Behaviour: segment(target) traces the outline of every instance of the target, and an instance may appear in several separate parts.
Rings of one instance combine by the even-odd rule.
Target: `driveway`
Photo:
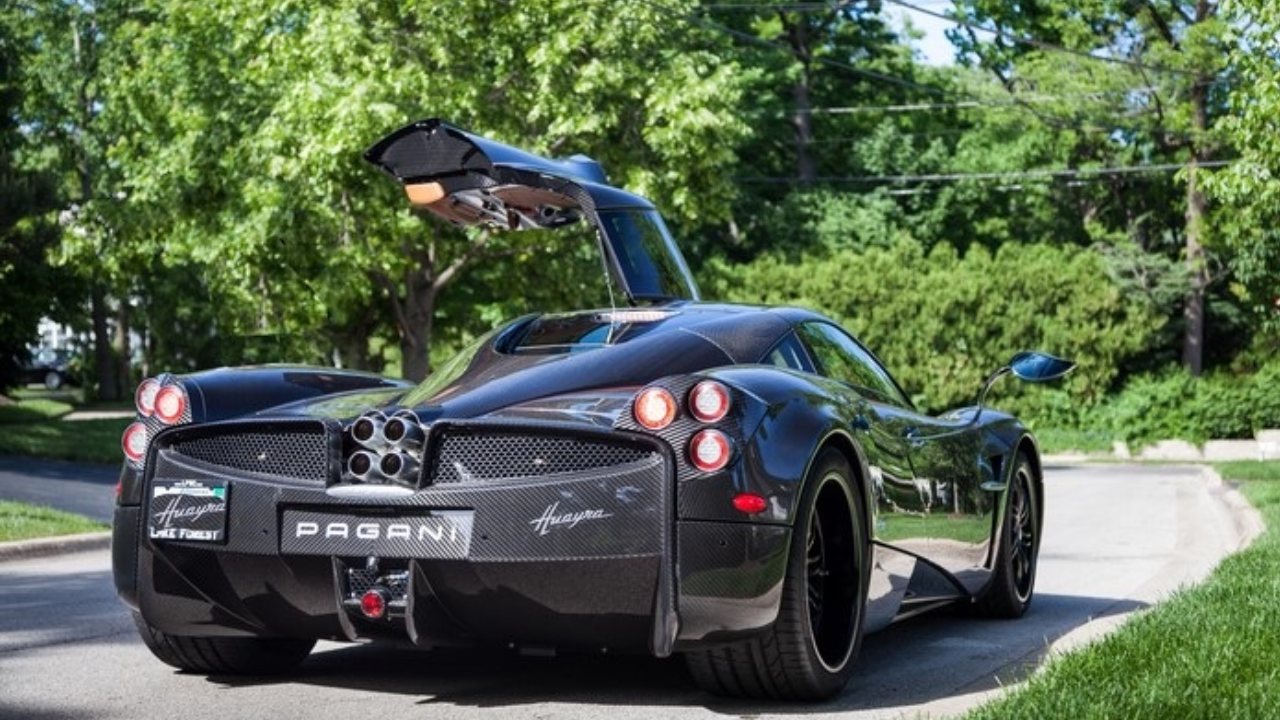
[[[859,718],[952,714],[966,709],[1037,666],[1054,643],[1087,637],[1111,619],[1158,601],[1181,585],[1202,579],[1222,556],[1240,547],[1242,533],[1220,487],[1212,487],[1194,467],[1084,466],[1046,469],[1047,516],[1037,593],[1029,613],[1020,621],[984,621],[943,613],[907,621],[867,638],[853,680],[842,697],[818,706],[729,701],[704,695],[693,687],[680,662],[613,656],[522,658],[503,653],[425,652],[323,643],[294,675],[262,681],[181,674],[153,659],[139,641],[112,590],[107,551],[0,564],[0,718],[170,718],[222,720],[241,717],[300,718],[544,718],[704,718],[808,715]],[[104,483],[86,480],[88,489],[101,490]]]

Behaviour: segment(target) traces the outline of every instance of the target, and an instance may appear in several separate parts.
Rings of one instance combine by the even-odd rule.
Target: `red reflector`
[[[117,481],[114,488],[115,496],[118,500],[122,495],[123,488],[122,481]]]
[[[725,386],[718,382],[709,380],[698,383],[689,395],[690,411],[698,421],[706,423],[716,422],[724,418],[728,411],[730,403],[728,391]]]
[[[384,593],[377,589],[373,589],[366,592],[361,598],[361,610],[364,615],[371,619],[380,619],[385,615],[386,609],[386,598]]]
[[[735,509],[746,514],[757,514],[763,512],[767,507],[767,501],[763,496],[753,493],[739,493],[733,497],[732,503]]]
[[[634,403],[634,415],[637,422],[644,427],[651,430],[659,430],[669,425],[675,419],[677,406],[674,396],[666,388],[656,387],[651,387],[640,392],[637,396]]]
[[[701,431],[694,435],[690,442],[690,460],[698,469],[704,472],[711,472],[719,470],[727,465],[731,452],[730,444],[727,436],[718,430],[709,429]]]

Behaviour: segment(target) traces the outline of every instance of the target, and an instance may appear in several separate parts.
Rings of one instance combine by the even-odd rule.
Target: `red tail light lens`
[[[718,382],[709,380],[698,383],[692,390],[689,397],[690,411],[697,420],[706,423],[717,422],[725,417],[728,412],[730,405],[729,393],[726,387]]]
[[[138,422],[134,422],[125,429],[121,441],[123,452],[130,461],[141,462],[145,456],[148,440],[145,424]]]
[[[155,409],[155,402],[157,395],[161,389],[160,382],[153,378],[148,378],[139,385],[135,393],[135,405],[138,413],[144,417],[148,417],[152,415]]]
[[[668,426],[675,418],[677,410],[677,404],[673,395],[666,388],[652,387],[644,390],[637,396],[634,405],[634,415],[637,422],[644,427],[650,430],[659,430]]]
[[[181,420],[185,412],[187,404],[187,396],[180,386],[171,385],[161,388],[155,398],[154,408],[155,416],[162,422],[166,424],[175,424]]]
[[[709,429],[701,431],[694,435],[690,442],[690,460],[698,469],[704,472],[712,472],[722,469],[728,463],[731,453],[731,447],[728,437],[718,430]]]
[[[732,501],[734,508],[740,512],[747,514],[758,514],[767,509],[767,500],[761,495],[754,493],[740,493],[735,495]]]

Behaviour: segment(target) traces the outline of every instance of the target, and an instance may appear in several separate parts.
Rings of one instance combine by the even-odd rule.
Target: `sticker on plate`
[[[227,505],[229,488],[227,482],[215,483],[193,480],[158,481],[153,485],[149,513],[148,534],[151,539],[214,542],[222,542],[225,538]]]

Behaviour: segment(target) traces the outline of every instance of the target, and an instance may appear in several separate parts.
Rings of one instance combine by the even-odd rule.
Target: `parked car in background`
[[[29,359],[22,369],[22,383],[27,384],[40,383],[50,390],[58,390],[71,381],[71,364],[74,358],[74,353],[67,349],[39,348],[32,351]]]

